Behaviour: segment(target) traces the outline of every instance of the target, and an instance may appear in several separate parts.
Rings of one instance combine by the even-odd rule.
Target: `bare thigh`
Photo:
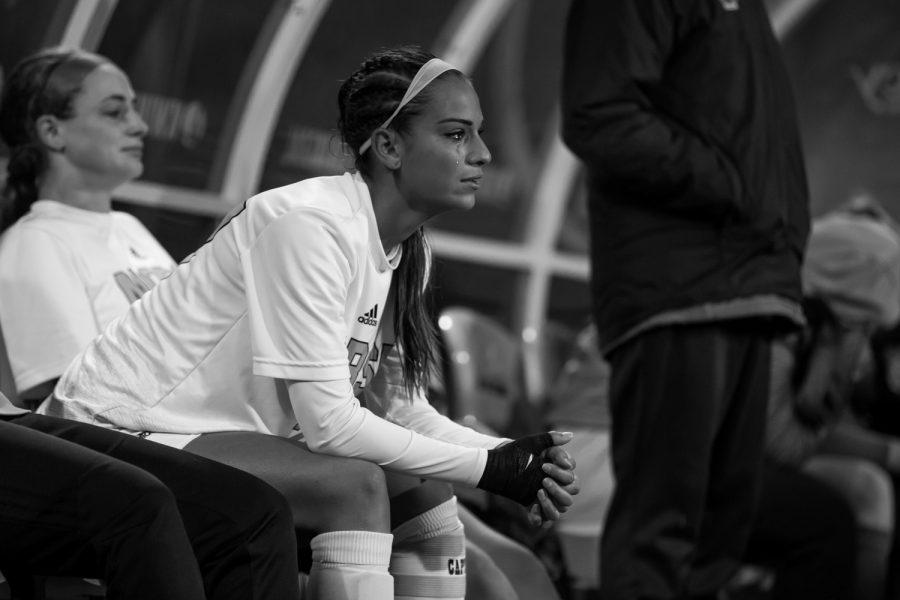
[[[302,442],[281,437],[252,432],[223,432],[202,435],[188,444],[185,450],[238,468],[254,475],[271,485],[285,496],[292,510],[295,527],[317,533],[344,530],[357,530],[390,533],[390,522],[388,496],[384,473],[379,466],[365,460],[330,456],[311,452]]]
[[[485,553],[505,575],[508,581],[516,591],[520,600],[538,599],[543,600],[559,600],[560,597],[551,578],[542,562],[532,551],[483,522],[463,505],[459,507],[459,516],[465,528],[467,539]]]
[[[515,589],[505,574],[485,551],[468,539],[466,545],[466,596],[472,598],[489,598],[493,600],[520,600]]]

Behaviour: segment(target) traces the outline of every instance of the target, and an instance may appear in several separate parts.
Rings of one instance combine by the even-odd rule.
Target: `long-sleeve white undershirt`
[[[311,450],[332,455],[361,458],[374,462],[389,470],[416,476],[475,486],[482,476],[487,458],[487,450],[500,444],[506,440],[484,435],[457,424],[441,415],[422,399],[406,404],[391,412],[390,417],[395,423],[380,417],[362,406],[352,395],[352,388],[347,380],[330,381],[288,381],[290,399],[305,439]]]

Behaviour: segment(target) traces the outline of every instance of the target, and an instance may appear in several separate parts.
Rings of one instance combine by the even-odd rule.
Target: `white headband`
[[[388,127],[392,121],[400,111],[407,104],[435,79],[444,73],[450,70],[459,70],[439,58],[433,58],[426,62],[417,72],[397,107],[393,112],[376,130]],[[360,156],[368,150],[371,145],[371,133],[369,138],[359,147],[359,154]]]

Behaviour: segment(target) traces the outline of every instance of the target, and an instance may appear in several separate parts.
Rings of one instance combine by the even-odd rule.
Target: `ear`
[[[41,115],[35,122],[35,127],[38,138],[49,151],[60,152],[64,151],[65,143],[62,134],[62,125],[59,119],[52,115]]]
[[[399,169],[402,163],[402,140],[395,130],[384,128],[379,128],[373,132],[371,136],[372,144],[370,151],[374,154],[378,161],[382,163],[386,168],[393,171]]]

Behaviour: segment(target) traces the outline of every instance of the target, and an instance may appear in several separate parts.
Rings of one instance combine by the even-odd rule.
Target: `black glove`
[[[554,445],[552,437],[548,432],[524,437],[488,451],[486,466],[477,487],[493,493],[507,497],[525,506],[529,506],[535,502],[537,493],[542,487],[542,480],[546,476],[541,467],[546,461],[541,456],[546,449]]]

